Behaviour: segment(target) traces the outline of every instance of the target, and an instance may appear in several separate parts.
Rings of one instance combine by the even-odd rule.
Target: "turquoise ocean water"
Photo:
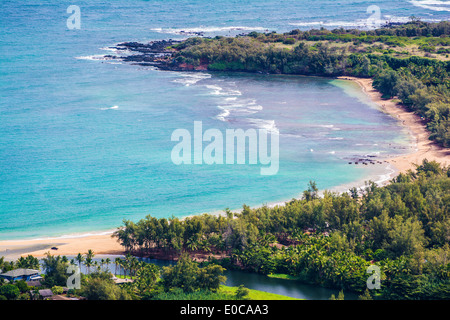
[[[307,186],[308,180],[315,180],[321,190],[352,184],[360,185],[367,179],[382,181],[392,170],[385,165],[369,166],[348,165],[349,158],[371,155],[380,157],[408,151],[410,139],[406,131],[392,118],[382,113],[361,91],[357,85],[344,81],[317,78],[217,73],[176,73],[94,59],[109,52],[108,47],[123,41],[143,41],[184,38],[182,31],[204,31],[206,35],[229,35],[256,30],[288,31],[295,28],[347,26],[364,28],[367,7],[373,4],[380,6],[382,20],[405,21],[412,15],[431,21],[449,19],[449,6],[442,1],[352,1],[162,1],[11,1],[1,0],[0,10],[0,239],[40,238],[108,230],[119,226],[123,218],[137,220],[148,214],[158,217],[182,216],[238,208],[244,203],[253,206],[296,198]],[[280,169],[276,176],[260,176],[260,165],[173,165],[170,156],[174,144],[169,137],[177,127],[192,130],[194,121],[202,121],[204,128],[216,128],[224,132],[228,128],[267,128],[280,133]],[[69,30],[66,25],[68,5],[78,5],[81,11],[81,30]]]

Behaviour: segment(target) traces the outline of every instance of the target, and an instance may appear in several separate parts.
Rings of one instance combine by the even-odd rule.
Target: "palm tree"
[[[129,261],[126,259],[122,260],[121,261],[121,266],[123,270],[125,280],[126,279],[127,279],[128,274],[127,273],[129,272],[127,272],[129,268]]]
[[[95,256],[93,251],[90,249],[89,249],[86,255],[86,257],[92,258],[91,259]]]
[[[85,264],[88,269],[88,275],[90,272],[90,267],[94,265],[93,259],[94,255],[94,253],[90,248],[86,254],[85,263]]]
[[[87,268],[88,274],[90,274],[90,268],[93,264],[93,262],[92,257],[91,259],[88,255],[85,259],[85,265]]]
[[[197,250],[198,248],[198,243],[197,239],[188,239],[186,243],[186,246],[189,251],[193,252]]]
[[[81,265],[84,261],[84,258],[82,254],[81,253],[77,253],[79,254],[75,257],[75,259],[78,263],[80,269],[81,271]]]
[[[96,268],[98,273],[99,272],[101,271],[101,266],[98,261],[94,261],[94,265]]]
[[[105,260],[106,268],[109,272],[109,264],[111,263],[111,259],[109,258],[106,258]]]
[[[133,279],[133,275],[136,275],[136,273],[140,266],[140,262],[138,261],[136,257],[135,258],[134,256],[130,258],[129,262],[130,276],[132,281]]]
[[[121,261],[123,260],[117,257],[114,262],[115,264],[115,274],[117,277],[117,268],[118,266],[121,267]]]
[[[103,272],[103,267],[105,263],[105,260],[102,258],[100,262],[100,267]]]

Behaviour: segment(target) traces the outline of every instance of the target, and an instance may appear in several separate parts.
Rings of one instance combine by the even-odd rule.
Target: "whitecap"
[[[436,0],[409,0],[410,3],[415,6],[435,11],[450,11],[450,1]]]
[[[207,88],[212,90],[213,91],[209,94],[216,95],[220,95],[235,96],[239,96],[243,94],[238,90],[229,89],[225,89],[219,86],[215,85],[206,85]]]
[[[202,80],[211,78],[211,75],[206,73],[182,73],[178,75],[182,78],[173,80],[173,82],[178,83],[180,83],[186,86],[190,86],[193,85]]]
[[[303,21],[288,23],[293,26],[304,27],[333,27],[356,28],[371,28],[383,25],[389,23],[405,23],[409,21],[410,17],[385,15],[379,19],[359,19],[352,21],[337,20],[325,21],[317,21],[303,22]],[[440,21],[436,19],[423,19],[423,21],[433,22]],[[414,1],[417,2],[429,2],[427,1]],[[430,1],[433,2],[440,2],[438,1]]]
[[[91,55],[87,56],[81,56],[75,57],[75,59],[84,60],[106,60],[104,56],[105,55]]]
[[[260,105],[256,105],[255,101],[246,102],[245,100],[241,101],[237,100],[237,103],[230,104],[226,105],[220,105],[217,107],[223,111],[216,117],[216,118],[222,121],[226,121],[226,119],[231,113],[232,112],[238,115],[244,115],[253,114],[263,109],[264,108]]]
[[[220,109],[222,109],[222,112],[218,115],[215,117],[219,120],[225,122],[227,118],[230,114],[230,110],[225,108],[223,108],[219,106]]]
[[[304,138],[304,136],[303,135],[295,134],[287,133],[283,133],[285,134],[280,134],[285,137],[298,138]]]
[[[108,107],[100,108],[100,110],[114,110],[119,109],[119,106],[115,105],[116,106]]]
[[[258,127],[259,128],[267,130],[269,132],[279,134],[279,130],[276,125],[275,120],[270,120],[251,118],[246,119],[252,124]]]
[[[198,26],[200,27],[182,28],[155,28],[149,29],[155,32],[169,34],[185,35],[205,33],[219,32],[234,31],[267,31],[267,28],[259,27],[237,26],[218,27],[214,26],[207,27],[205,26]]]
[[[342,140],[345,138],[341,137],[332,137],[327,139],[331,140]]]

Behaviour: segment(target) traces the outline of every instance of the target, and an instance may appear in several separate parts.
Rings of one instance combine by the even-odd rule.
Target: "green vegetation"
[[[242,286],[236,287],[221,286],[221,292],[231,295],[236,299],[243,300],[300,300],[295,298],[294,298],[281,295],[262,291],[258,290],[249,289]]]
[[[39,259],[36,258],[31,255],[26,256],[28,257],[21,257],[17,260],[15,262],[13,261],[6,261],[5,262],[4,257],[0,257],[0,270],[2,270],[2,273],[15,269],[21,268],[25,268],[39,270],[40,268]]]
[[[373,290],[369,293],[385,299],[450,299],[450,224],[449,207],[450,169],[440,167],[438,163],[425,161],[415,171],[398,175],[388,186],[380,187],[371,182],[363,189],[341,194],[327,192],[320,198],[312,181],[300,200],[293,200],[280,207],[252,209],[244,205],[242,212],[234,214],[227,210],[227,216],[204,215],[187,218],[181,221],[177,218],[159,219],[149,216],[136,223],[128,221],[114,235],[129,250],[137,254],[151,255],[162,250],[170,258],[185,252],[193,255],[210,254],[210,264],[220,264],[226,268],[237,268],[264,274],[286,274],[308,283],[352,291],[362,295],[366,294],[367,268],[372,264],[379,266],[382,272],[381,281],[381,290]]]
[[[285,297],[238,287],[232,288],[224,286],[224,268],[236,268],[280,278],[297,280],[312,284],[352,291],[358,294],[360,299],[450,299],[450,225],[449,206],[450,168],[426,160],[414,170],[397,176],[388,186],[380,187],[370,182],[361,190],[353,189],[348,193],[341,194],[326,192],[319,198],[316,184],[312,181],[301,198],[273,208],[264,207],[252,209],[245,205],[240,213],[226,212],[226,216],[201,215],[182,220],[147,217],[136,223],[128,221],[113,235],[130,251],[124,258],[93,260],[95,254],[90,250],[84,255],[80,254],[70,261],[65,257],[48,255],[41,261],[45,271],[41,289],[48,288],[55,294],[61,294],[67,282],[67,268],[70,264],[85,267],[87,273],[81,275],[81,289],[69,289],[68,296],[99,300],[235,299],[289,299]],[[10,283],[0,281],[0,299],[38,299],[36,288],[29,287],[23,280]],[[177,264],[162,268],[139,260],[130,253],[148,255],[165,253],[166,258],[177,258]],[[377,265],[381,271],[381,290],[367,290],[367,267]],[[13,262],[0,261],[0,266],[3,270],[36,265],[37,259],[30,256]],[[108,270],[111,263],[115,264],[114,273],[128,280],[118,285]],[[192,257],[208,256],[204,262],[196,263]],[[342,299],[344,294],[339,294],[335,299]]]
[[[282,34],[253,32],[245,36],[205,38],[190,38],[175,46],[172,63],[176,65],[185,64],[196,66],[202,65],[213,71],[238,71],[283,74],[315,75],[330,77],[343,76],[374,77],[374,86],[387,97],[398,97],[402,104],[422,117],[427,123],[427,127],[430,132],[430,138],[445,147],[450,147],[449,117],[450,111],[450,60],[448,56],[450,49],[450,22],[429,23],[413,20],[407,24],[368,31],[339,29],[331,30],[324,29],[304,31],[296,30]]]
[[[22,280],[11,283],[7,283],[3,278],[0,278],[0,300],[30,300],[31,298],[30,292],[36,288],[28,286],[26,282]],[[27,268],[31,269],[40,270],[39,258],[38,259],[30,255],[26,257],[21,257],[15,261],[5,261],[4,257],[0,257],[0,270],[2,270],[2,273],[12,270],[20,268]]]
[[[313,181],[299,199],[274,208],[264,207],[253,209],[245,205],[240,213],[234,213],[227,209],[225,216],[202,215],[183,219],[146,217],[138,222],[128,221],[113,234],[129,254],[123,259],[115,259],[115,274],[119,269],[123,278],[131,280],[118,285],[107,268],[112,262],[108,259],[94,262],[94,253],[90,251],[69,261],[66,257],[48,255],[42,260],[45,271],[43,286],[58,294],[67,281],[67,267],[71,264],[85,267],[88,273],[81,275],[81,288],[68,291],[70,296],[99,300],[117,300],[140,299],[144,300],[287,299],[285,297],[240,287],[225,287],[224,268],[235,268],[285,279],[297,279],[304,282],[342,290],[333,300],[343,300],[343,290],[356,292],[361,300],[380,299],[450,299],[450,168],[426,160],[413,171],[399,175],[383,188],[369,182],[361,191],[354,188],[348,193],[325,192],[323,197],[318,197],[318,188]],[[450,101],[449,22],[431,23],[413,21],[404,25],[368,31],[336,29],[331,31],[323,29],[306,31],[294,30],[286,34],[252,32],[246,36],[206,38],[190,38],[174,46],[173,64],[205,65],[209,70],[314,75],[333,77],[343,75],[374,78],[374,86],[387,98],[393,97],[423,118],[430,133],[430,138],[445,147],[450,147],[449,119]],[[0,300],[33,299],[37,291],[22,281],[7,283],[0,280]],[[39,260],[29,256],[13,262],[6,262],[0,257],[0,268],[4,272],[17,268],[39,268]],[[381,271],[381,290],[367,290],[367,267],[377,265]],[[140,261],[130,254],[179,260],[176,265],[162,268]],[[207,256],[207,261],[198,264],[191,259]]]
[[[296,276],[294,276],[287,274],[268,274],[267,276],[271,278],[281,279],[290,280],[300,280],[300,278]]]

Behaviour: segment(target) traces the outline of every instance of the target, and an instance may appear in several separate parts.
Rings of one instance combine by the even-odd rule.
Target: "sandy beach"
[[[354,81],[360,85],[365,93],[369,95],[373,101],[381,106],[382,110],[396,118],[407,128],[416,141],[416,148],[414,152],[394,158],[386,159],[399,172],[404,172],[415,168],[414,164],[420,164],[423,159],[434,160],[444,165],[450,165],[450,150],[439,147],[434,143],[428,139],[429,134],[426,129],[419,116],[407,111],[401,106],[397,105],[392,99],[382,99],[380,93],[373,88],[372,83],[372,79],[366,79],[350,77],[340,77],[340,79]],[[95,254],[104,254],[117,255],[124,254],[123,247],[120,246],[116,239],[111,237],[112,232],[93,235],[66,237],[32,240],[0,241],[0,256],[4,256],[6,260],[16,259],[21,256],[25,256],[30,254],[36,257],[42,257],[48,252],[55,255],[75,255],[79,253],[85,254],[89,249],[93,250]],[[51,247],[57,247],[59,250],[52,250]]]
[[[400,121],[402,125],[407,128],[415,141],[416,147],[414,152],[397,157],[386,159],[385,160],[392,164],[398,171],[404,173],[411,169],[415,169],[415,164],[420,164],[425,159],[432,161],[436,161],[446,166],[450,165],[450,149],[446,149],[439,146],[432,141],[428,139],[430,133],[426,129],[424,124],[419,116],[411,112],[406,111],[404,107],[398,104],[392,99],[382,99],[381,93],[374,89],[372,83],[372,79],[349,77],[340,77],[340,79],[353,81],[359,84],[365,93],[386,112]]]
[[[35,240],[24,240],[0,241],[0,256],[4,256],[6,260],[14,260],[21,256],[26,256],[30,254],[36,257],[40,257],[44,256],[48,251],[53,255],[76,255],[79,253],[85,254],[90,249],[97,255],[102,254],[119,255],[124,253],[123,248],[116,240],[116,238],[112,238],[110,233],[101,233],[103,234],[94,235],[54,238]],[[51,250],[52,246],[58,248],[58,250]]]

